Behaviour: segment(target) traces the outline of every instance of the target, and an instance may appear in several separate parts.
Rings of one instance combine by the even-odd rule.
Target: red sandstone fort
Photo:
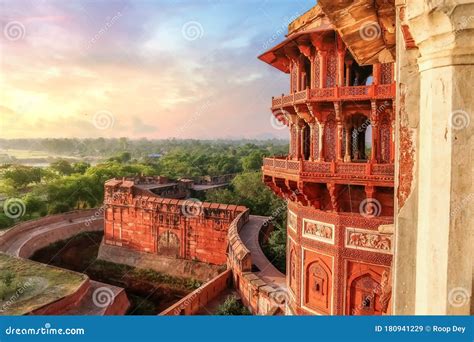
[[[91,212],[72,213],[21,224],[0,237],[0,249],[16,256],[29,257],[35,250],[84,230],[105,230],[99,253],[100,259],[177,275],[185,275],[205,281],[203,285],[164,311],[162,315],[186,315],[202,313],[203,308],[232,287],[253,314],[278,315],[468,314],[472,289],[472,235],[469,230],[468,214],[458,215],[464,207],[451,211],[453,203],[464,203],[470,186],[469,177],[458,177],[472,171],[472,160],[466,161],[469,131],[445,125],[450,103],[441,98],[441,91],[459,102],[469,101],[471,95],[444,85],[463,78],[452,61],[468,57],[467,48],[461,52],[441,39],[453,36],[454,41],[468,35],[466,26],[455,29],[448,11],[389,1],[364,1],[351,3],[320,0],[317,5],[290,23],[286,39],[259,56],[260,60],[289,76],[289,88],[271,100],[272,123],[288,129],[290,140],[288,155],[263,159],[262,180],[274,193],[287,201],[287,259],[286,276],[276,269],[262,251],[261,244],[272,228],[267,218],[253,215],[243,206],[201,202],[191,198],[192,191],[200,191],[227,183],[229,178],[196,182],[186,179],[174,181],[161,177],[114,178],[106,182],[103,216],[90,218]],[[82,313],[88,302],[86,293],[99,286],[107,286],[81,279],[81,288],[62,300],[72,307],[66,313]],[[114,302],[98,313],[125,313],[128,303],[122,289],[113,286]],[[58,300],[49,310],[47,305],[30,313],[62,313]],[[450,298],[453,289],[464,290],[465,300],[460,306]],[[446,83],[434,88],[430,82],[435,78]],[[446,163],[448,171],[440,170],[439,163]],[[453,12],[462,6],[453,1]],[[474,40],[465,38],[460,46]],[[395,39],[395,29],[399,29],[399,38]]]
[[[317,6],[300,18],[306,25],[290,25],[288,38],[258,58],[290,76],[289,93],[272,99],[271,109],[277,120],[288,127],[290,134],[290,148],[288,156],[264,159],[263,180],[275,193],[288,201],[287,275],[285,284],[269,283],[265,273],[253,296],[246,295],[252,281],[246,279],[252,274],[252,262],[245,264],[245,253],[252,254],[246,243],[239,244],[243,234],[228,227],[239,217],[247,213],[247,208],[220,204],[203,203],[193,209],[193,202],[154,196],[150,191],[154,186],[126,180],[111,180],[106,183],[105,244],[158,255],[218,265],[228,262],[233,272],[234,285],[254,312],[259,312],[258,303],[264,301],[261,289],[284,291],[289,296],[284,310],[288,314],[380,315],[389,313],[390,291],[389,286],[393,247],[392,241],[394,168],[394,108],[395,88],[393,63],[359,66],[353,56],[320,8]],[[159,188],[159,179],[154,182],[155,190]]]

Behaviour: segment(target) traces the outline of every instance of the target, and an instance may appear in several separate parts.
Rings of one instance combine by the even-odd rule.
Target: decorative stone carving
[[[369,250],[385,253],[392,253],[392,238],[391,234],[382,234],[375,231],[365,230],[353,228],[348,228],[346,231],[346,247],[351,248]]]
[[[334,244],[334,225],[329,225],[331,224],[311,220],[303,219],[303,236],[316,240],[324,242]]]

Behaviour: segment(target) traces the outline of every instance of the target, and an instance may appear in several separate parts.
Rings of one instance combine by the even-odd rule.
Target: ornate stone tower
[[[287,126],[290,134],[289,155],[264,159],[263,174],[264,182],[278,195],[288,200],[287,285],[289,295],[288,314],[359,315],[378,315],[390,312],[390,270],[393,250],[394,162],[394,114],[395,84],[393,63],[359,65],[321,9],[317,5],[290,24],[287,39],[258,58],[290,76],[289,93],[273,98],[271,108],[275,125]],[[374,34],[368,29],[367,35]]]

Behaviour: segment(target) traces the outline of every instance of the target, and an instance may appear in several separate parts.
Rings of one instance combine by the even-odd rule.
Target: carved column
[[[473,118],[474,108],[474,97],[472,93],[474,82],[474,21],[465,18],[474,18],[474,2],[457,0],[444,1],[438,0],[407,1],[406,15],[409,31],[419,49],[418,65],[420,89],[419,112],[407,117],[413,121],[418,120],[419,134],[414,140],[406,133],[406,122],[399,122],[400,151],[397,159],[399,176],[408,182],[402,166],[408,169],[413,180],[411,187],[407,189],[404,183],[397,184],[396,213],[405,213],[396,217],[396,244],[394,270],[394,314],[439,315],[472,315],[474,239],[473,229],[474,215],[472,195],[474,191],[472,172],[474,167],[472,153],[474,130]],[[404,106],[412,105],[402,98],[398,110],[403,119],[407,116]],[[410,75],[398,79],[399,89],[403,90],[410,79]],[[413,228],[412,220],[417,222],[415,234],[410,234],[409,228]],[[404,49],[403,45],[397,43],[397,49]],[[407,156],[411,147],[415,152]],[[407,62],[397,60],[397,64]]]
[[[324,153],[323,144],[324,130],[325,124],[322,122],[320,122],[319,125],[319,136],[318,134],[319,142],[319,156],[318,161],[323,162],[324,160]]]
[[[320,59],[320,88],[324,88],[326,85],[327,69],[326,64],[327,66],[327,51],[318,50],[318,56]]]
[[[302,135],[303,131],[301,126],[298,124],[295,125],[296,131],[296,158],[297,160],[301,160],[302,158]]]
[[[351,162],[351,153],[350,149],[351,139],[351,134],[352,126],[348,124],[346,124],[345,127],[345,149],[344,162]]]
[[[342,139],[343,141],[342,133],[343,135],[342,128],[342,123],[341,112],[340,103],[338,102],[334,102],[334,105],[336,117],[336,161],[342,161]]]
[[[353,62],[352,60],[348,60],[347,62],[346,60],[346,79],[345,86],[350,86],[350,75],[351,67]]]
[[[373,84],[376,85],[380,84],[380,78],[381,64],[379,63],[373,65]]]
[[[294,144],[295,142],[293,140],[293,125],[290,121],[289,126],[289,141],[290,139],[289,148],[289,159],[293,159],[294,157]]]
[[[314,148],[315,130],[315,121],[314,121],[310,123],[309,122],[310,134],[310,160],[313,161],[314,161]]]
[[[377,163],[378,157],[378,146],[379,128],[377,114],[376,101],[371,101],[371,117],[372,135],[371,142],[372,140],[372,147],[370,161],[372,163]]]
[[[337,52],[338,62],[338,66],[337,85],[340,86],[344,86],[344,64],[345,50],[340,50],[339,48]]]

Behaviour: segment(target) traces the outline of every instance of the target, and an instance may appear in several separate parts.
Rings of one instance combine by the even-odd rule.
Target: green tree
[[[20,165],[16,165],[10,167],[3,172],[3,177],[4,181],[16,188],[20,189],[24,189],[29,185],[33,183],[37,183],[41,182],[42,176],[42,170],[39,168]]]
[[[251,313],[248,309],[248,308],[244,306],[240,300],[238,300],[236,296],[232,295],[226,298],[224,302],[220,305],[218,307],[216,311],[216,315],[251,315]]]
[[[62,159],[60,159],[55,161],[50,164],[50,169],[51,169],[61,175],[70,175],[72,174],[74,170],[70,162],[67,162],[69,161]]]

